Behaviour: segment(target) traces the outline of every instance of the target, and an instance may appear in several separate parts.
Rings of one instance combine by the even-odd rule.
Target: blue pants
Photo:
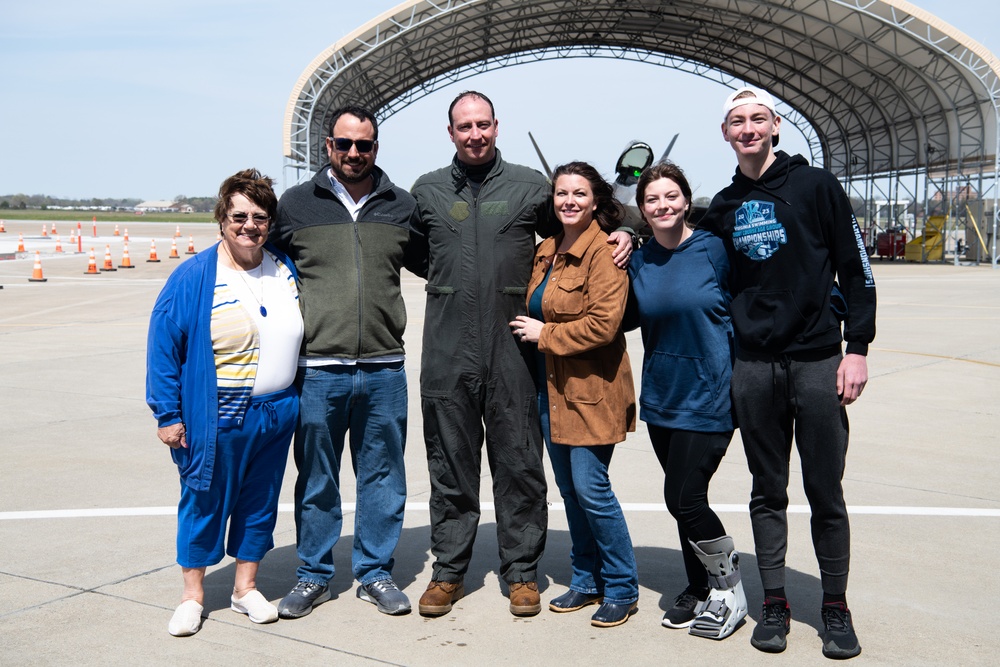
[[[295,426],[298,409],[298,397],[293,387],[284,390],[254,397],[247,408],[242,426],[218,429],[215,463],[208,491],[195,491],[181,481],[181,496],[178,508],[177,561],[183,568],[205,567],[219,563],[226,554],[241,560],[259,562],[273,546],[273,532],[276,521],[278,500],[290,442]],[[223,551],[227,520],[229,524],[228,547]]]
[[[327,583],[335,574],[332,551],[341,534],[343,519],[339,478],[345,438],[349,430],[351,452],[357,487],[352,568],[354,577],[363,584],[390,578],[394,562],[392,556],[402,530],[406,496],[404,457],[407,407],[407,385],[403,362],[388,364],[335,365],[300,369],[297,380],[301,395],[300,417],[295,437],[294,451],[298,475],[295,490],[295,510],[298,554],[303,563],[297,570],[297,579],[322,584]]]
[[[638,578],[632,543],[624,516],[610,483],[608,469],[614,450],[614,444],[595,446],[577,446],[553,443],[551,439],[547,395],[543,391],[539,396],[539,411],[542,429],[556,481],[565,505],[572,546],[571,552],[572,574],[570,589],[585,594],[603,593],[605,602],[623,604],[638,600]]]

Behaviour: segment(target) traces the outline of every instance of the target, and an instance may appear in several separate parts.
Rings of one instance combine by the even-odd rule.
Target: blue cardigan
[[[218,398],[216,369],[211,334],[211,316],[217,273],[218,243],[182,263],[168,278],[156,301],[151,315],[147,341],[146,401],[158,422],[158,428],[184,421],[188,448],[171,449],[172,457],[178,468],[182,481],[194,490],[205,491],[210,487],[214,466],[218,427]],[[286,255],[268,243],[266,248],[295,275],[295,268]]]
[[[628,268],[630,279],[629,301],[623,325],[628,331],[640,326],[644,348],[640,401],[640,418],[647,423],[666,428],[703,432],[724,432],[733,430],[730,389],[735,344],[729,312],[730,294],[728,283],[729,263],[723,242],[707,231],[697,230],[677,248],[669,251],[651,238],[633,257]]]

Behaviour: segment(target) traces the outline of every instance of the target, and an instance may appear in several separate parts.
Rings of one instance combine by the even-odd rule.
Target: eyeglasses
[[[373,140],[354,140],[347,138],[340,138],[328,137],[328,139],[333,145],[337,152],[348,153],[353,145],[357,148],[358,153],[367,154],[372,152],[377,142]]]
[[[271,218],[267,215],[261,214],[256,214],[250,215],[243,212],[229,213],[228,216],[232,222],[238,225],[245,225],[248,221],[252,220],[256,226],[261,227],[268,225]]]

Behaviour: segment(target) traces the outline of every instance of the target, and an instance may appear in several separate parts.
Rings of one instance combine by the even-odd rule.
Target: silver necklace
[[[263,267],[263,257],[261,263],[255,268],[259,271],[257,276],[253,276],[250,270],[244,271],[237,269],[237,272],[253,297],[258,302],[260,315],[267,318],[267,310],[263,304],[264,296]],[[244,274],[249,274],[257,280],[260,287],[260,297],[258,298],[249,282],[248,282]]]

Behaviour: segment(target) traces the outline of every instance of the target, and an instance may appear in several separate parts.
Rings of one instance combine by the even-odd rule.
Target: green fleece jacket
[[[272,241],[292,258],[298,273],[298,285],[304,325],[302,355],[306,357],[327,357],[361,360],[403,353],[406,312],[400,288],[400,269],[404,265],[408,238],[417,214],[416,202],[410,194],[394,185],[382,170],[376,167],[373,172],[374,188],[355,221],[333,191],[327,167],[323,167],[309,181],[288,189],[279,200]]]

